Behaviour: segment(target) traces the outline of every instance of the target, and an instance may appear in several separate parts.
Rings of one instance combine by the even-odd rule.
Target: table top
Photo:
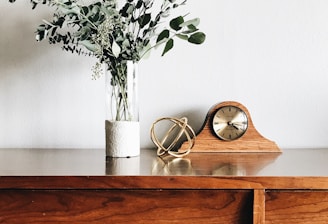
[[[141,156],[129,158],[105,158],[105,149],[0,149],[0,189],[137,189],[272,189],[295,189],[328,190],[328,149],[286,149],[279,153],[192,153],[183,158],[166,157],[162,158],[156,157],[156,149],[141,149]]]
[[[0,149],[0,176],[102,176],[106,175],[125,176],[211,176],[295,176],[328,177],[328,149],[286,149],[281,153],[192,153],[183,158],[166,157],[162,158],[156,156],[156,149],[142,149],[140,157],[122,158],[105,158],[105,150],[101,149]]]

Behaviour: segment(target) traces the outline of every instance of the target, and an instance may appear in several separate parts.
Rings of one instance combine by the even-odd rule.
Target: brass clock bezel
[[[242,137],[246,132],[248,128],[248,117],[246,112],[241,108],[237,106],[233,105],[227,105],[219,108],[214,112],[211,121],[211,125],[213,134],[219,139],[223,141],[233,141],[238,139]],[[217,126],[221,126],[220,128]],[[228,109],[228,113],[227,110],[225,110]]]

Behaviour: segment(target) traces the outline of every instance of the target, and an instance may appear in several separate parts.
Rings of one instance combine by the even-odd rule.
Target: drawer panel
[[[297,192],[289,191],[272,191],[266,193],[265,216],[266,224],[290,224],[294,223],[301,224],[328,224],[328,191],[295,191]]]
[[[252,191],[222,190],[97,190],[2,190],[0,193],[0,223],[38,223],[42,222],[53,223],[63,222],[72,223],[152,223],[198,223],[230,223],[252,223]]]

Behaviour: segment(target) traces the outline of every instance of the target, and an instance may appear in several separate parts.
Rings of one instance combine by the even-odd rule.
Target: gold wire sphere
[[[153,142],[157,147],[157,156],[161,156],[167,153],[170,155],[177,157],[183,157],[189,154],[191,150],[195,143],[195,138],[196,136],[194,131],[188,123],[187,124],[188,120],[185,116],[179,119],[178,118],[164,117],[165,118],[160,118],[155,121],[152,125],[151,130],[151,138]],[[175,124],[168,130],[161,141],[158,139],[155,133],[155,125],[162,121],[169,121]],[[175,151],[173,150],[175,145],[176,145],[184,133],[187,138],[187,142],[188,140],[189,146],[183,151]],[[176,128],[180,128],[180,129],[176,135],[177,136],[171,136],[174,137],[173,141],[166,147],[165,148],[164,144],[167,140],[169,136],[170,136],[175,132],[173,132]]]

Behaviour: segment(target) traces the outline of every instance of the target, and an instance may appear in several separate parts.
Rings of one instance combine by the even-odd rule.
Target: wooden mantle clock
[[[206,117],[203,125],[196,137],[195,144],[191,152],[281,152],[276,143],[264,137],[255,129],[249,112],[245,106],[237,102],[231,101],[225,101],[214,106],[210,109]],[[184,142],[179,149],[183,149],[187,147],[187,142]]]

